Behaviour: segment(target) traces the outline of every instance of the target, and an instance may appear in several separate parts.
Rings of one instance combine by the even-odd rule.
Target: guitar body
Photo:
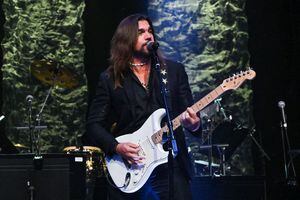
[[[149,117],[140,129],[131,134],[128,134],[117,137],[116,140],[121,143],[124,142],[129,142],[134,143],[140,145],[141,149],[140,154],[145,157],[144,162],[140,164],[136,165],[131,165],[126,162],[120,155],[115,155],[111,157],[105,157],[106,165],[110,175],[116,186],[122,191],[126,193],[131,193],[135,192],[141,188],[145,183],[148,179],[154,169],[159,165],[167,162],[168,158],[168,152],[163,150],[162,143],[154,144],[151,137],[154,133],[161,129],[160,123],[162,119],[165,115],[165,109],[159,109],[154,112]]]

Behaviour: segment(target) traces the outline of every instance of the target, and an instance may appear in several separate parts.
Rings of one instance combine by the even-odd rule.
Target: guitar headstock
[[[256,76],[256,72],[254,70],[250,69],[249,70],[238,72],[240,73],[234,74],[230,77],[224,80],[221,86],[224,89],[222,90],[236,89],[246,80],[250,80],[254,78]]]

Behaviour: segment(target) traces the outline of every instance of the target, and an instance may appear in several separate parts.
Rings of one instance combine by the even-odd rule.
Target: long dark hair
[[[141,14],[134,14],[127,17],[121,21],[116,30],[112,38],[111,42],[110,57],[109,59],[110,65],[108,69],[109,73],[114,77],[115,88],[122,87],[122,80],[124,79],[124,75],[129,69],[129,62],[133,55],[134,49],[138,36],[138,21],[145,20],[147,21],[152,29],[153,30],[152,22],[149,17]]]

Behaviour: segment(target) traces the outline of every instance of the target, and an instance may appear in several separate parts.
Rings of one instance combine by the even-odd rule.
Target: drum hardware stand
[[[40,126],[41,119],[41,115],[43,111],[47,101],[53,88],[53,84],[49,89],[47,93],[46,97],[43,103],[40,111],[39,112],[36,116],[36,121],[38,126]],[[40,152],[39,141],[40,133],[37,136],[38,138],[36,146],[37,146],[37,153],[39,156]]]
[[[48,126],[43,126],[37,125],[39,126],[34,126],[32,122],[32,106],[33,96],[31,95],[27,95],[26,100],[28,103],[28,126],[18,127],[14,127],[18,130],[29,130],[30,144],[30,153],[36,153],[34,152],[39,151],[38,148],[37,141],[34,132],[34,130],[39,130],[48,128],[46,127]]]
[[[226,164],[225,151],[227,146],[228,148],[229,144],[217,144],[215,145],[218,151],[220,158],[220,175],[225,176],[226,174]],[[214,103],[218,106],[221,113],[224,119],[224,121],[231,121],[231,115],[229,118],[227,115],[224,108],[223,107],[221,103],[222,98],[219,98],[214,101]],[[210,153],[212,157],[212,147],[213,149],[212,141],[210,141],[211,145],[211,148]],[[212,177],[212,168],[210,165],[210,174]],[[212,130],[210,134],[211,136],[212,134]],[[211,161],[210,164],[211,166]]]
[[[209,158],[209,160],[208,164],[210,172],[209,176],[226,176],[226,164],[225,151],[227,146],[228,148],[229,144],[214,144],[212,145],[203,145],[199,148],[202,149],[209,149],[210,152],[211,150],[211,149],[215,147],[218,151],[220,161],[219,168],[219,173],[221,174],[215,174],[212,170],[214,163],[213,165],[212,159]]]
[[[212,134],[211,121],[209,118],[207,122],[208,124],[208,145],[210,145],[209,152],[209,157],[208,155],[209,159],[209,175],[212,176],[213,176],[212,161],[212,153],[213,149],[212,140]]]
[[[29,193],[29,200],[34,200],[34,194],[35,188],[32,184],[31,186],[31,183],[28,179],[27,184],[27,185]]]
[[[216,145],[217,148],[219,153],[220,159],[220,175],[222,176],[226,176],[226,164],[225,151],[227,146],[228,148],[229,144],[220,144]]]
[[[214,101],[217,105],[218,105],[221,112],[223,116],[225,121],[230,121],[231,119],[227,117],[226,112],[225,114],[225,109],[222,107],[221,102],[222,98],[219,98]]]
[[[34,165],[37,170],[38,170],[42,169],[43,165],[43,157],[40,152],[40,144],[39,146],[40,135],[41,129],[38,130],[37,139],[35,140],[35,144],[36,150],[35,155],[33,161],[34,159]],[[38,126],[40,126],[41,120],[41,116],[47,101],[53,88],[54,84],[52,84],[47,93],[46,97],[42,105],[41,109],[37,115],[36,116],[36,122]],[[56,78],[52,79],[55,80],[55,79]]]
[[[278,106],[280,109],[282,117],[282,120],[280,124],[281,130],[282,143],[283,153],[284,164],[285,174],[286,184],[289,186],[297,186],[296,173],[294,165],[292,156],[290,152],[291,152],[291,149],[288,134],[287,128],[288,128],[285,111],[284,112],[285,102],[283,101],[279,101],[278,104]],[[292,168],[292,175],[289,174],[289,166],[293,167]],[[289,159],[289,163],[287,160],[287,151],[288,153]]]
[[[248,132],[248,134],[253,141],[259,149],[263,155],[264,156],[269,160],[267,161],[271,161],[270,157],[268,155],[264,150],[260,144],[258,142],[253,135],[256,131],[254,127]]]
[[[209,148],[208,157],[208,162],[209,176],[213,176],[212,163],[212,153],[213,149],[212,140],[212,129],[213,131],[212,126],[211,119],[206,116],[203,117],[203,118],[205,121],[205,127],[202,131],[202,132],[206,132],[207,136],[206,138],[207,142],[207,145],[204,145]],[[203,143],[206,141],[203,141],[202,144],[203,146]]]

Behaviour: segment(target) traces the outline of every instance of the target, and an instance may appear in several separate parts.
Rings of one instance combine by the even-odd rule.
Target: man
[[[100,147],[105,152],[106,156],[110,156],[118,154],[125,160],[132,165],[144,164],[146,158],[138,152],[142,149],[138,144],[131,142],[118,142],[115,138],[121,135],[133,133],[141,127],[152,113],[157,109],[165,107],[162,98],[158,76],[154,68],[155,63],[152,58],[152,54],[148,48],[150,43],[155,41],[154,31],[151,20],[147,17],[139,14],[135,14],[127,17],[120,23],[111,41],[110,62],[110,66],[105,72],[100,75],[95,97],[91,102],[87,118],[87,131],[84,137],[86,144]],[[200,120],[196,113],[190,107],[193,103],[192,95],[188,82],[188,78],[183,65],[163,59],[160,52],[158,52],[161,68],[165,70],[167,78],[167,86],[169,91],[168,100],[172,119],[181,113],[181,123],[183,127],[192,132],[199,132]],[[149,179],[141,189],[133,193],[124,193],[112,185],[108,186],[109,199],[168,199],[168,164],[161,164],[154,169]],[[191,199],[191,195],[189,184],[191,176],[190,169],[190,165],[183,131],[179,128],[174,133],[178,148],[178,154],[174,160],[174,199]]]

